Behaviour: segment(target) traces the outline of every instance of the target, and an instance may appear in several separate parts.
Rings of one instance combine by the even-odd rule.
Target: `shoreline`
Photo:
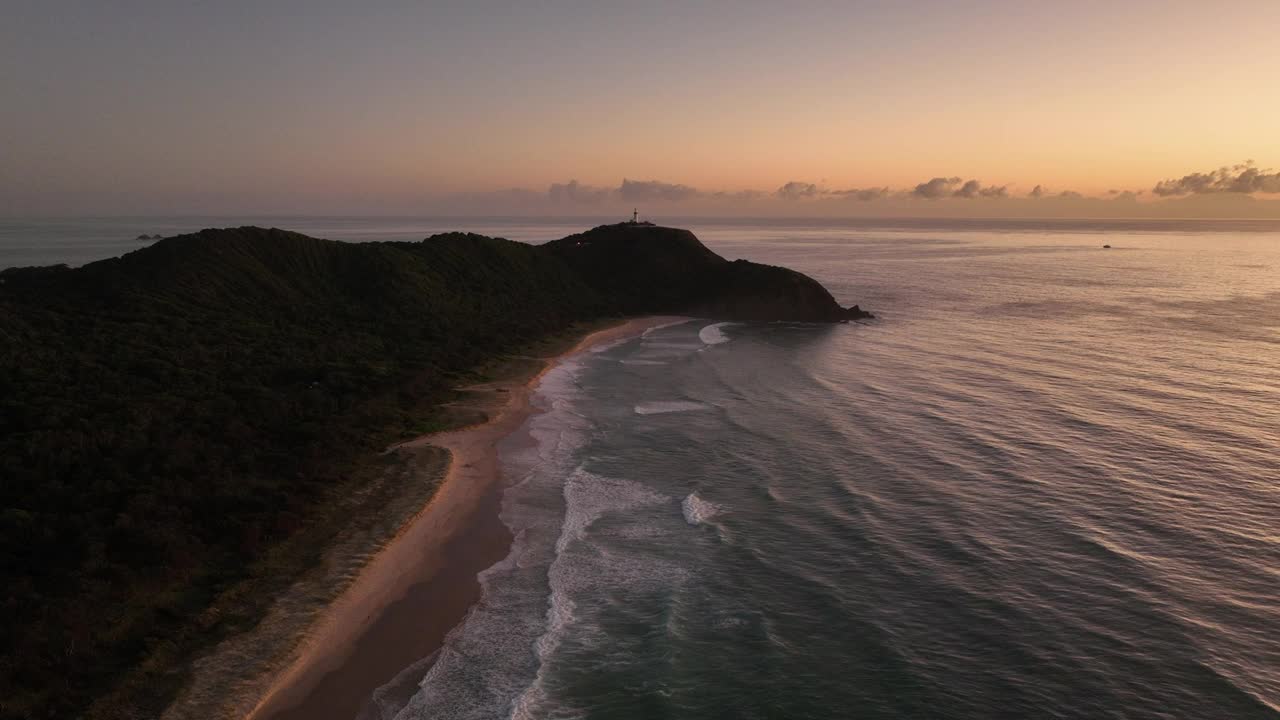
[[[597,345],[636,337],[651,328],[687,319],[679,316],[649,316],[627,320],[583,336],[569,350],[541,359],[542,368],[530,378],[488,382],[466,389],[492,399],[505,396],[483,423],[419,437],[391,446],[388,451],[435,446],[449,451],[450,459],[445,478],[426,505],[365,563],[352,583],[319,614],[285,665],[260,694],[245,720],[290,720],[294,718],[351,720],[359,714],[373,692],[439,648],[448,632],[461,622],[479,596],[478,573],[505,557],[512,538],[498,516],[501,498],[497,443],[520,428],[535,410],[530,401],[545,373],[565,359]]]

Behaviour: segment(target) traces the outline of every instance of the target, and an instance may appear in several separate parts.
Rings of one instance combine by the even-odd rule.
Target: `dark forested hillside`
[[[796,320],[829,322],[870,317],[857,307],[842,309],[826,289],[813,279],[792,270],[739,260],[730,262],[709,250],[689,230],[626,223],[599,227],[549,243],[544,247],[574,268],[587,284],[595,289],[618,310],[631,313],[656,312],[677,312],[740,320]]]
[[[412,426],[424,403],[443,396],[466,369],[584,319],[651,312],[690,311],[734,317],[834,320],[848,316],[815,281],[788,270],[722,260],[685,231],[614,225],[540,247],[468,234],[437,235],[420,243],[343,244],[260,227],[216,230],[162,240],[148,248],[80,268],[25,268],[0,272],[0,617],[0,716],[71,717],[196,613],[266,550],[298,530],[327,488],[344,481],[353,463],[379,449],[394,431]]]

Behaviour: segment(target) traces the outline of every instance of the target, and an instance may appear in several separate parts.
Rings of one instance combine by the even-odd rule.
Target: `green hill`
[[[735,320],[793,320],[829,322],[870,317],[857,307],[842,309],[826,289],[811,278],[791,270],[742,261],[729,262],[704,246],[690,231],[639,224],[622,224],[599,227],[549,243],[544,247],[573,267],[588,285],[607,298],[614,310],[630,313],[673,312]]]
[[[407,428],[422,427],[424,406],[442,400],[471,368],[584,320],[657,312],[686,312],[730,319],[840,320],[862,314],[841,309],[818,283],[793,271],[721,259],[686,231],[639,225],[605,226],[539,247],[471,234],[438,235],[418,243],[341,244],[271,228],[212,230],[163,240],[127,255],[77,268],[20,268],[0,272],[0,558],[0,644],[9,649],[0,663],[0,716],[72,717],[201,613],[221,589],[243,578],[248,565],[312,520],[327,491],[355,482],[351,470]]]

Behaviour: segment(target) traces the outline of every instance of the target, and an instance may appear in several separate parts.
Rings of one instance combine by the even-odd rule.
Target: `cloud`
[[[630,202],[653,201],[657,200],[666,201],[682,201],[699,197],[702,193],[696,189],[687,185],[668,183],[654,180],[648,181],[636,181],[624,179],[618,190],[620,197],[624,200]]]
[[[585,205],[598,209],[664,203],[687,203],[689,207],[741,209],[760,203],[763,210],[771,200],[780,213],[784,203],[795,203],[797,213],[802,205],[815,209],[829,207],[836,212],[855,212],[852,204],[885,201],[883,208],[896,207],[895,203],[917,199],[932,201],[1000,201],[1013,197],[1009,185],[984,185],[980,180],[961,176],[938,176],[903,190],[882,186],[829,189],[819,183],[791,180],[771,191],[749,190],[706,190],[683,184],[653,180],[622,179],[619,185],[601,186],[585,184],[576,180],[550,184],[544,194],[516,189],[482,194],[473,199],[477,205],[487,198],[490,203],[502,202],[512,207],[536,208],[538,203]],[[1036,184],[1030,191],[1018,193],[1018,197],[1030,200],[1073,204],[1057,206],[1049,204],[1040,207],[1062,209],[1084,207],[1083,203],[1108,200],[1131,204],[1143,199],[1195,198],[1233,197],[1246,202],[1254,192],[1280,194],[1280,172],[1259,169],[1252,160],[1238,165],[1161,181],[1150,191],[1154,197],[1145,197],[1144,191],[1117,189],[1087,195],[1071,190],[1055,190],[1043,184]],[[951,203],[942,202],[934,211],[915,205],[918,212],[943,212]],[[946,212],[972,213],[980,211],[981,202],[969,210],[960,210],[958,205]],[[846,203],[837,207],[828,202]]]
[[[937,199],[945,197],[951,194],[951,188],[963,181],[960,177],[942,178],[944,177],[936,177],[924,183],[918,184],[910,194],[916,197],[928,199]]]
[[[574,180],[564,183],[552,183],[547,192],[547,197],[554,202],[568,202],[586,204],[599,204],[610,201],[626,202],[681,201],[699,197],[704,194],[696,189],[686,185],[656,181],[637,181],[624,179],[619,187],[613,188],[586,185]]]
[[[964,199],[987,198],[1004,198],[1009,196],[1007,186],[989,186],[983,187],[980,181],[973,179],[966,181],[959,177],[935,177],[927,182],[919,184],[909,193],[910,196],[927,199],[939,199],[949,197]]]
[[[1083,194],[1070,190],[1065,190],[1055,193],[1042,185],[1037,184],[1028,194],[1028,197],[1035,199],[1047,198],[1066,199],[1076,200],[1086,198]]]
[[[860,201],[872,201],[887,198],[890,193],[889,187],[879,187],[877,188],[857,188],[845,190],[833,191],[830,194],[837,197]]]
[[[873,201],[888,197],[891,193],[888,187],[855,188],[843,190],[826,190],[815,184],[795,181],[791,181],[778,188],[772,195],[777,198],[790,201],[820,198],[843,199],[861,201]]]
[[[789,181],[774,192],[775,197],[785,200],[799,200],[815,198],[823,194],[816,184],[794,181]]]
[[[757,190],[742,190],[740,191],[718,191],[710,194],[709,197],[719,200],[728,200],[751,201],[762,200],[770,194]]]
[[[1153,189],[1154,194],[1164,197],[1195,194],[1238,193],[1245,194],[1258,192],[1265,193],[1280,193],[1280,172],[1273,172],[1269,170],[1259,170],[1251,160],[1231,167],[1225,166],[1207,173],[1192,173],[1177,179],[1169,179],[1158,182]]]
[[[433,212],[484,215],[562,215],[576,207],[584,215],[629,214],[634,206],[649,213],[710,214],[746,216],[796,216],[1001,217],[1257,217],[1280,218],[1280,195],[1244,192],[1251,188],[1263,190],[1276,186],[1280,173],[1264,171],[1248,163],[1238,166],[1162,182],[1163,195],[1119,186],[1084,194],[1039,183],[1015,193],[1012,185],[990,185],[963,176],[935,177],[917,185],[830,188],[825,181],[790,181],[767,190],[702,188],[670,182],[623,180],[594,184],[573,180],[546,185],[542,190],[506,189],[440,194],[414,200],[416,208],[430,202]],[[1202,190],[1170,196],[1170,186]]]
[[[596,204],[607,200],[612,191],[607,188],[598,188],[581,184],[576,180],[571,180],[567,183],[553,183],[548,190],[548,197],[555,202],[571,202],[591,204]]]

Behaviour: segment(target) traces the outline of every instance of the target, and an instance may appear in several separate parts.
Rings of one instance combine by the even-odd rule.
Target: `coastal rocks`
[[[859,305],[855,304],[845,310],[845,320],[875,319],[875,315],[870,312],[862,310]]]

